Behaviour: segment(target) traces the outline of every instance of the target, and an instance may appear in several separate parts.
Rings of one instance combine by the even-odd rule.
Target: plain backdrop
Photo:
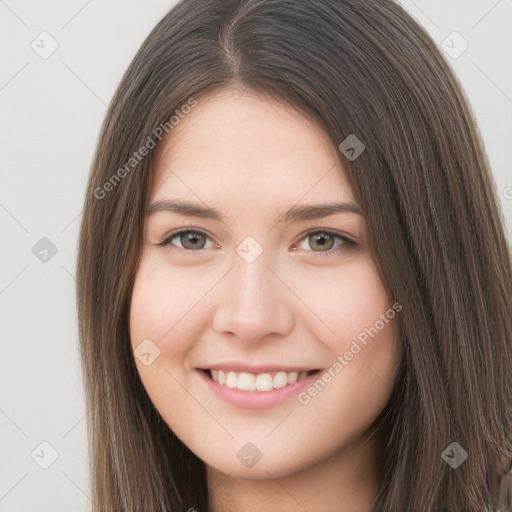
[[[45,0],[0,0],[0,222],[1,230],[0,275],[1,346],[0,363],[0,512],[86,512],[91,505],[87,469],[86,416],[77,346],[77,330],[74,298],[76,247],[86,181],[100,127],[108,105],[125,69],[150,30],[177,2],[170,0]],[[512,146],[511,142],[512,90],[512,0],[402,0],[401,5],[426,28],[440,48],[449,50],[445,57],[458,75],[475,114],[491,163],[509,234],[512,230]]]

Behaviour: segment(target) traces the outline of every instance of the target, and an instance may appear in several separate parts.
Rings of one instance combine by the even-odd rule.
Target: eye
[[[205,243],[209,236],[200,231],[188,229],[190,230],[183,230],[172,234],[163,241],[156,245],[161,246],[165,246],[172,245],[184,250],[191,252],[196,252],[199,250],[208,248]],[[177,240],[178,244],[174,243],[173,240]],[[217,245],[213,244],[213,248]]]
[[[300,239],[309,243],[309,247],[313,250],[310,252],[315,252],[319,253],[323,256],[327,256],[339,253],[342,251],[356,247],[357,243],[349,238],[336,232],[328,230],[319,230],[308,233],[304,238]],[[336,246],[336,240],[338,240],[338,244]]]
[[[348,249],[357,247],[357,243],[349,238],[339,233],[328,230],[316,230],[309,233],[300,240],[305,241],[309,241],[310,252],[316,252],[323,256],[327,256],[339,253]],[[169,246],[173,246],[188,252],[198,252],[204,249],[215,247],[219,247],[218,244],[213,243],[208,247],[206,242],[211,239],[206,233],[196,230],[187,229],[172,233],[163,241],[157,245],[161,247]],[[302,247],[298,247],[302,250],[309,250]],[[336,246],[336,239],[338,243]]]

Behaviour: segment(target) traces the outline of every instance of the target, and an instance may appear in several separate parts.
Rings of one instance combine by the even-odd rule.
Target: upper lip
[[[239,373],[242,372],[257,374],[282,371],[287,372],[298,372],[315,370],[319,367],[303,366],[271,365],[250,365],[242,363],[227,362],[225,363],[219,363],[198,368],[204,370],[209,370],[213,369],[218,370],[226,370]]]

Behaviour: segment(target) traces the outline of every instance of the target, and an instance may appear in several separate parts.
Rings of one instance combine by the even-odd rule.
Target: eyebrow
[[[352,213],[364,216],[364,214],[360,207],[354,203],[326,203],[328,204],[293,206],[284,214],[283,223],[290,223],[321,218],[340,213]],[[162,200],[151,204],[148,211],[148,215],[160,211],[169,211],[188,216],[211,219],[224,222],[224,217],[220,212],[215,209],[184,201],[178,201]]]

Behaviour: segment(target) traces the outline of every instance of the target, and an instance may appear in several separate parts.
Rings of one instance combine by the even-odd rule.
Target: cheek
[[[207,285],[197,279],[197,272],[192,268],[177,268],[167,265],[153,263],[150,258],[142,259],[136,275],[132,295],[130,311],[130,329],[131,341],[134,348],[143,340],[148,338],[154,341],[165,356],[171,346],[173,354],[183,354],[187,349],[187,342],[194,338],[194,332],[200,333],[201,323],[205,321],[205,312],[206,302],[204,298]]]
[[[129,322],[130,326],[130,337],[138,371],[141,380],[154,405],[172,429],[186,439],[188,424],[184,419],[198,413],[194,409],[195,404],[184,390],[190,386],[189,376],[188,355],[204,330],[208,308],[204,298],[208,283],[197,278],[197,269],[173,267],[153,260],[147,256],[142,259],[136,274],[131,301]],[[139,354],[151,353],[151,358],[148,365]],[[172,414],[175,409],[182,411],[180,415]]]
[[[357,410],[363,402],[366,406],[365,411],[370,414],[382,407],[387,400],[392,387],[399,355],[399,339],[397,317],[401,308],[391,303],[373,261],[369,257],[355,260],[348,265],[329,275],[316,274],[314,281],[302,279],[303,287],[301,293],[309,298],[314,306],[315,317],[308,315],[307,327],[323,344],[331,355],[328,365],[333,377],[328,386],[333,394],[325,393],[323,398],[327,400],[325,406],[329,400],[335,401],[337,396],[342,396],[353,404],[349,409]]]
[[[196,373],[193,369],[194,365],[194,355],[197,351],[198,344],[211,323],[215,311],[211,302],[211,291],[226,273],[226,269],[219,266],[198,271],[197,265],[171,265],[161,257],[157,257],[151,254],[143,254],[135,277],[131,300],[129,323],[130,327],[130,337],[140,379],[153,403],[173,431],[188,444],[194,444],[193,439],[198,433],[190,427],[190,423],[187,418],[202,417],[196,401],[192,399],[188,391],[197,386]],[[157,356],[147,364],[139,355],[148,353],[147,346]],[[206,404],[211,397],[207,397],[200,402]],[[181,411],[179,415],[174,414],[175,409]],[[198,422],[199,426],[206,418]]]
[[[388,298],[384,287],[374,264],[369,257],[355,259],[348,265],[335,269],[325,269],[320,272],[312,273],[306,277],[301,277],[297,284],[297,295],[303,298],[314,314],[310,326],[313,333],[338,352],[345,349],[353,339],[378,322],[379,331],[390,331],[389,321],[382,329],[380,319],[392,306]]]
[[[326,276],[317,273],[315,281],[303,280],[302,294],[314,298],[315,310],[322,322],[315,318],[307,322],[308,329],[321,341],[331,355],[322,376],[299,396],[303,418],[315,425],[322,424],[323,438],[318,449],[327,452],[336,441],[341,445],[361,435],[377,417],[389,399],[397,367],[399,342],[397,317],[400,313],[395,310],[389,300],[382,282],[373,262],[369,258],[356,260],[336,273]]]

